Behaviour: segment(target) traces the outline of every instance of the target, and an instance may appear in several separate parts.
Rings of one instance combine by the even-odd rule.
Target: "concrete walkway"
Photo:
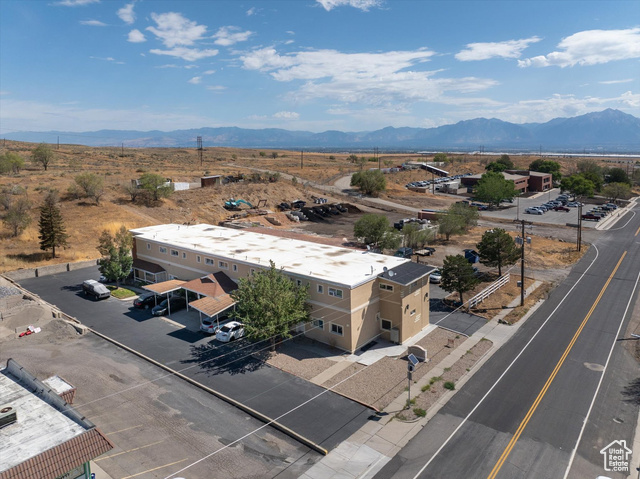
[[[459,379],[456,384],[456,389],[443,394],[435,405],[428,410],[426,417],[414,422],[403,422],[397,419],[392,421],[394,414],[383,416],[376,422],[370,421],[348,439],[331,451],[304,474],[302,479],[336,479],[372,477],[406,445],[447,402],[499,348],[509,340],[523,323],[543,302],[539,300],[521,320],[514,325],[499,324],[499,320],[505,317],[510,310],[506,309],[500,312],[495,318],[488,322],[455,349],[426,375],[415,383],[415,390],[419,391],[434,376],[440,376],[478,342],[484,339],[494,342],[491,350],[474,365],[470,372]],[[407,396],[403,393],[384,409],[388,411],[400,411],[405,407]],[[535,281],[526,291],[527,296],[541,285],[541,281]],[[518,305],[521,298],[516,298],[509,304],[510,308]]]

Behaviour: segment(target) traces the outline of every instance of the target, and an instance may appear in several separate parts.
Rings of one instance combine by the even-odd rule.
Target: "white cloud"
[[[234,44],[239,42],[246,41],[254,32],[248,31],[241,32],[239,27],[231,26],[223,26],[211,37],[215,39],[215,44],[223,46],[230,46]]]
[[[149,52],[158,55],[165,55],[180,58],[186,61],[196,61],[205,58],[217,55],[219,51],[215,49],[208,49],[202,50],[186,48],[182,47],[178,47],[170,50],[153,49]]]
[[[104,27],[108,25],[98,20],[83,20],[85,21],[80,21],[81,26],[82,25],[91,26],[95,26]]]
[[[133,43],[139,43],[146,42],[146,38],[142,32],[141,32],[137,29],[132,29],[128,34],[128,36],[127,41]]]
[[[396,102],[400,108],[415,101],[444,101],[446,92],[471,93],[483,90],[498,84],[495,80],[472,77],[458,78],[436,78],[442,71],[417,71],[409,70],[429,60],[435,53],[424,49],[378,53],[344,53],[333,50],[304,51],[280,56],[274,48],[262,48],[240,57],[245,69],[262,71],[269,74],[276,80],[281,82],[304,81],[298,90],[289,94],[290,100],[301,101],[317,98],[327,98],[350,104],[361,103],[367,105],[391,107]]]
[[[100,0],[61,0],[63,1],[54,2],[53,5],[66,6],[73,7],[78,6],[82,6],[94,3],[100,3]]]
[[[256,7],[252,7],[246,11],[246,15],[248,16],[252,16],[257,14],[258,10]]]
[[[527,67],[531,66],[544,67],[553,65],[563,67],[578,65],[591,65],[602,64],[618,60],[640,58],[640,28],[633,28],[624,30],[592,30],[579,32],[563,39],[558,45],[559,51],[518,61],[519,67]]]
[[[161,14],[152,13],[151,16],[156,23],[158,27],[147,27],[147,30],[151,32],[158,37],[167,48],[172,48],[178,46],[191,46],[205,35],[207,27],[203,25],[199,25],[195,22],[183,17],[180,13],[170,12]]]
[[[607,85],[610,84],[617,84],[633,82],[635,80],[631,78],[630,79],[614,80],[604,81],[600,81],[599,84]]]
[[[299,113],[295,112],[285,111],[274,113],[273,118],[280,119],[292,120],[296,120],[300,117]]]
[[[103,57],[89,56],[90,59],[94,59],[103,61],[112,62],[116,64],[125,64],[125,62],[121,61],[117,61],[112,57]]]
[[[202,80],[202,77],[200,76],[194,76],[196,77],[192,77],[189,81],[188,79],[188,83],[193,84],[200,84]]]
[[[133,10],[134,6],[134,3],[130,3],[121,8],[117,12],[118,17],[124,22],[129,25],[133,24],[135,20],[135,14]]]
[[[512,40],[501,42],[473,43],[467,44],[465,49],[456,54],[455,58],[461,61],[471,61],[484,60],[496,57],[503,58],[519,58],[523,50],[533,43],[539,42],[541,39],[535,36],[527,39]]]
[[[326,11],[330,11],[336,7],[345,6],[350,6],[364,11],[368,11],[371,8],[379,6],[382,4],[382,0],[316,0]]]
[[[227,89],[227,87],[219,85],[209,85],[205,87],[207,90],[214,91],[222,91]]]
[[[217,72],[214,70],[208,70],[203,72],[203,75],[211,75]]]

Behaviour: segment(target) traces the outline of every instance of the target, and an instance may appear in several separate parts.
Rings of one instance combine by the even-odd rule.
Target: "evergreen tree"
[[[498,228],[485,232],[477,246],[480,257],[480,261],[484,264],[491,267],[497,266],[499,274],[502,277],[502,266],[514,264],[520,256],[520,251],[512,237],[504,230]]]
[[[445,257],[441,271],[442,276],[441,283],[441,288],[448,292],[459,292],[460,302],[463,303],[463,293],[471,290],[481,281],[476,277],[472,266],[463,255],[450,255]]]
[[[119,288],[119,282],[127,278],[130,273],[133,262],[133,259],[130,253],[133,245],[132,237],[124,225],[113,236],[106,230],[103,231],[99,239],[98,251],[104,256],[98,262],[100,272],[110,281],[114,281]]]
[[[61,212],[58,206],[58,199],[56,191],[52,190],[46,197],[43,204],[40,208],[39,231],[40,249],[45,251],[51,249],[52,251],[52,258],[56,258],[56,247],[62,247],[66,246],[68,237]]]

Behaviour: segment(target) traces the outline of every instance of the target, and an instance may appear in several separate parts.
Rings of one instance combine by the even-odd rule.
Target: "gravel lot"
[[[335,392],[382,410],[404,391],[406,384],[407,365],[404,352],[400,357],[385,357],[368,367],[355,362],[321,385],[328,388],[335,386]],[[290,343],[272,356],[268,361],[271,364],[303,378],[310,379],[337,362],[326,357],[337,354],[329,348],[316,344],[313,351],[297,347],[295,343]],[[430,361],[422,365],[414,374],[414,381],[425,375],[453,350],[447,347],[448,339],[454,339],[456,347],[467,339],[444,329],[437,328],[417,343],[426,349]],[[322,351],[324,347],[325,357],[319,357],[318,351]],[[342,384],[336,385],[346,379]]]
[[[396,415],[398,419],[411,421],[420,418],[415,412],[421,410],[426,411],[437,402],[440,397],[448,391],[444,386],[447,382],[456,383],[460,378],[470,370],[473,366],[493,345],[492,341],[484,340],[479,342],[474,346],[460,359],[440,377],[432,379],[428,390],[419,393],[411,398],[416,400],[412,407]],[[414,374],[414,380],[416,377],[416,373],[420,372],[421,367],[419,367]]]

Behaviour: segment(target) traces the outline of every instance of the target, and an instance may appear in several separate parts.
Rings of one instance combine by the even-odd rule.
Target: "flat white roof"
[[[69,440],[87,431],[87,429],[74,421],[7,375],[7,369],[0,370],[0,407],[10,406],[17,411],[18,422],[0,429],[0,471],[4,471]]]
[[[208,254],[227,259],[231,262],[242,262],[268,268],[270,259],[278,267],[290,274],[303,276],[343,285],[352,289],[374,279],[387,268],[388,270],[411,260],[310,242],[241,230],[204,224],[192,225],[165,224],[130,230],[136,237],[142,239],[200,253],[204,256]],[[139,255],[144,255],[145,249],[139,248]]]

